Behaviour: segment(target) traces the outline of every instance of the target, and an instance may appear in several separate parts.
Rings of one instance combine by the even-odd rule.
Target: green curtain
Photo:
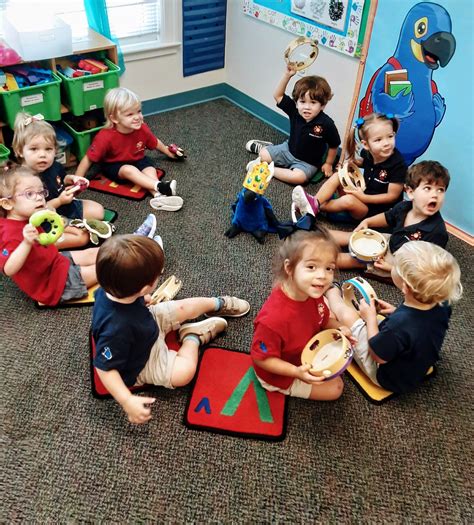
[[[123,56],[118,39],[114,38],[111,33],[106,3],[106,0],[84,0],[84,5],[88,21],[89,27],[111,40],[117,45],[119,66],[122,74],[125,70],[125,65]]]

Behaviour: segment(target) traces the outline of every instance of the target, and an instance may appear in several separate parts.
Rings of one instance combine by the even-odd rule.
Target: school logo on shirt
[[[103,351],[102,352],[103,357],[107,360],[113,359],[112,358],[112,353],[109,347],[105,347]]]
[[[421,240],[422,238],[422,232],[418,230],[417,231],[412,233],[409,235],[409,239],[410,241],[414,241]]]
[[[378,175],[378,180],[381,182],[386,182],[388,178],[388,174],[385,170],[381,170]]]
[[[9,254],[9,252],[6,248],[2,250],[2,256],[8,256]]]
[[[325,311],[324,304],[320,303],[319,305],[318,303],[318,313],[321,318],[324,316]]]
[[[145,149],[145,146],[143,141],[138,141],[136,144],[136,150],[137,152],[146,150]]]
[[[259,344],[260,349],[263,353],[267,353],[267,351],[268,351],[266,346],[263,341],[260,341]]]
[[[315,125],[312,131],[313,131],[312,135],[316,137],[321,137],[323,132],[323,127],[320,125]]]

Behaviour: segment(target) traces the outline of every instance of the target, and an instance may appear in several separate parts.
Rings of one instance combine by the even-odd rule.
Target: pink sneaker
[[[302,215],[309,214],[316,216],[319,211],[319,204],[317,200],[306,192],[304,190],[301,186],[297,186],[293,189],[292,196],[292,216],[295,223],[297,219],[296,214]]]

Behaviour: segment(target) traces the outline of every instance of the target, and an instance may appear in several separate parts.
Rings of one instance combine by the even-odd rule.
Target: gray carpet
[[[92,308],[63,309],[40,311],[6,279],[0,276],[2,341],[1,348],[1,523],[179,523],[183,522],[220,523],[472,523],[472,357],[473,325],[472,248],[452,237],[448,247],[461,264],[465,294],[453,315],[437,377],[412,394],[378,407],[368,403],[346,377],[343,398],[330,404],[290,399],[287,436],[284,442],[272,443],[188,430],[182,423],[189,387],[174,391],[156,388],[152,422],[145,426],[131,426],[113,401],[98,401],[91,396],[87,336]],[[252,338],[252,320],[271,289],[271,257],[277,245],[277,237],[269,235],[263,247],[246,233],[230,241],[222,235],[230,223],[230,206],[242,184],[246,162],[253,158],[243,147],[250,137],[280,142],[284,136],[223,99],[146,118],[162,141],[178,143],[187,149],[188,161],[178,164],[154,154],[158,164],[166,170],[168,180],[175,177],[186,206],[177,213],[157,212],[159,233],[164,237],[166,260],[165,276],[174,273],[185,282],[179,297],[207,294],[235,294],[251,301],[252,313],[243,319],[230,320],[228,333],[217,341],[227,347],[247,352]],[[139,203],[89,191],[84,195],[118,211],[118,233],[131,232],[149,212],[148,199]],[[278,218],[288,220],[291,187],[274,180],[267,191]],[[401,297],[396,288],[373,282],[380,297],[396,303]]]

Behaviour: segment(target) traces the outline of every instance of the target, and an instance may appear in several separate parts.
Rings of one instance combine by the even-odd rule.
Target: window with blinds
[[[162,0],[106,0],[109,22],[112,34],[121,41],[122,45],[159,42],[161,30]],[[43,8],[60,16],[71,26],[74,40],[79,40],[87,34],[88,25],[83,0],[50,0],[42,3]],[[31,0],[0,0],[0,18],[2,11],[10,7],[26,7],[31,6]],[[3,34],[3,27],[0,23],[0,38]]]

